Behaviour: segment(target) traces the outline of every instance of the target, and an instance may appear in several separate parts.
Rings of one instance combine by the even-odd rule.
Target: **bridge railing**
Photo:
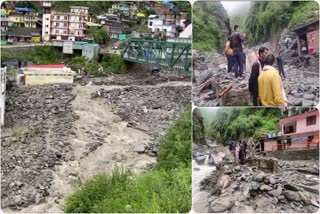
[[[171,42],[152,40],[135,39],[131,39],[126,42],[126,47],[122,50],[121,55],[124,60],[130,61],[142,64],[149,64],[153,66],[169,70],[177,71],[186,74],[191,75],[191,43]]]

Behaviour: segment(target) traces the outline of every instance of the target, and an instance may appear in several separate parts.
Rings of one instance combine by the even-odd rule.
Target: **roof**
[[[32,65],[28,65],[25,67],[30,68],[62,68],[66,67],[65,64],[30,64]]]
[[[40,33],[34,32],[36,33],[31,33],[31,36],[40,36]]]
[[[304,29],[302,28],[305,28],[313,24],[319,23],[319,20],[314,20],[316,21],[312,21],[303,25],[300,26],[292,30],[294,32],[299,31]]]
[[[33,10],[33,8],[23,7],[16,7],[15,10],[17,11],[28,12],[32,12]]]
[[[92,27],[98,27],[102,26],[102,25],[92,22],[86,22],[86,25]]]
[[[32,33],[38,33],[40,34],[41,29],[33,28],[17,27],[19,28],[12,28],[8,30],[8,36],[26,36],[31,37]]]
[[[70,10],[71,8],[74,9],[89,9],[89,7],[81,6],[70,6]]]

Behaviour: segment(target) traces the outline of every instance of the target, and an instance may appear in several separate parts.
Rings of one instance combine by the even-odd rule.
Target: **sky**
[[[246,13],[250,7],[251,3],[250,1],[221,1],[221,2],[223,6],[226,10],[229,16],[232,15],[236,15],[244,12]]]

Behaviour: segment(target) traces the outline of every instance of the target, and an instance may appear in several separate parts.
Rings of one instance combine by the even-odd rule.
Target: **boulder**
[[[273,190],[273,188],[267,185],[264,184],[260,186],[260,190],[263,191],[268,191]]]
[[[233,206],[231,210],[230,209],[229,213],[254,213],[254,209],[252,207],[245,205],[240,205],[239,207]]]
[[[310,205],[311,204],[310,200],[304,192],[300,191],[299,190],[298,194],[302,202],[306,205]]]
[[[273,177],[270,177],[270,182],[271,184],[275,184],[278,183],[277,179]]]
[[[260,172],[260,173],[256,175],[254,180],[258,182],[262,182],[264,180],[265,176],[264,172]]]
[[[136,144],[135,146],[134,144],[133,151],[134,152],[136,152],[140,154],[140,153],[144,153],[145,151],[145,145],[143,144]]]
[[[288,190],[284,192],[284,196],[285,196],[287,200],[291,202],[294,201],[298,202],[301,201],[300,197],[298,193],[299,192],[295,192],[293,191]]]
[[[261,185],[260,183],[256,182],[251,182],[251,189],[255,191],[259,189]]]
[[[312,100],[316,97],[312,94],[304,94],[303,98],[307,100]]]
[[[224,189],[228,188],[231,184],[232,182],[231,177],[228,175],[222,175],[218,180],[217,185],[219,188]]]
[[[206,158],[206,156],[199,156],[195,158],[196,162],[199,164],[203,164],[205,162]]]
[[[224,212],[230,210],[233,206],[235,202],[233,198],[230,196],[226,196],[228,197],[222,197],[218,198],[210,203],[209,206],[209,212],[212,213],[219,213]]]

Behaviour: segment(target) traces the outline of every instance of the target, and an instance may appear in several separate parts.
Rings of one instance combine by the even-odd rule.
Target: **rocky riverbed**
[[[271,51],[272,44],[268,43],[246,49],[245,48],[246,60],[246,66],[244,74],[244,80],[235,80],[233,73],[227,73],[227,60],[224,55],[216,51],[207,52],[199,51],[193,51],[193,101],[195,105],[204,107],[217,106],[241,106],[252,105],[252,103],[248,89],[248,82],[250,75],[252,65],[257,59],[257,53],[260,46],[269,47]],[[315,55],[298,57],[296,51],[286,49],[283,57],[284,71],[287,78],[282,78],[284,88],[288,101],[288,106],[316,106],[319,102],[319,55],[318,51]],[[287,37],[291,37],[294,41],[294,33],[284,30],[283,34],[279,43],[280,47],[284,47],[283,41]],[[218,98],[219,93],[232,84],[231,90],[225,94],[222,98]],[[209,80],[211,80],[211,82],[204,90],[200,91],[200,85]]]
[[[319,173],[318,160],[302,161],[286,161],[278,160],[279,166],[279,172],[267,172],[262,170],[258,167],[249,164],[241,165],[233,164],[227,147],[215,147],[217,148],[211,170],[211,175],[203,179],[200,184],[201,191],[206,192],[206,197],[208,212],[252,213],[254,212],[283,213],[297,212],[306,213],[316,212],[319,208]],[[197,167],[193,168],[194,177],[203,170],[208,170],[203,166],[207,153],[212,152],[212,148],[203,148],[201,149],[196,149],[193,154]],[[297,171],[305,168],[304,173]],[[196,206],[193,210],[197,210]]]
[[[72,124],[77,118],[71,108],[71,102],[74,97],[72,93],[72,86],[68,85],[50,85],[45,87],[41,86],[13,88],[9,90],[7,96],[5,120],[7,127],[2,130],[1,137],[1,171],[2,175],[1,186],[1,204],[2,208],[11,207],[16,208],[34,203],[41,203],[48,194],[53,179],[52,170],[55,165],[61,165],[63,161],[72,160],[73,152],[70,146],[66,141],[74,132]]]
[[[99,173],[111,173],[115,164],[125,166],[136,172],[147,170],[155,166],[159,147],[159,141],[172,122],[177,118],[179,114],[190,102],[190,93],[191,87],[189,82],[167,81],[146,75],[146,79],[134,80],[133,76],[126,79],[124,75],[119,78],[125,82],[134,84],[145,82],[141,86],[117,85],[118,81],[110,80],[107,85],[103,84],[96,85],[89,81],[83,87],[79,84],[69,85],[62,84],[41,86],[15,87],[8,91],[6,103],[5,125],[1,133],[1,208],[7,212],[63,212],[63,206],[65,197],[76,189],[78,184]],[[148,78],[154,79],[153,84],[148,85]]]
[[[135,86],[118,89],[109,90],[101,89],[91,96],[94,98],[101,97],[106,98],[106,103],[112,105],[114,113],[120,116],[124,121],[128,121],[128,126],[145,131],[153,137],[153,141],[159,141],[159,138],[164,135],[165,131],[170,124],[170,121],[174,121],[179,115],[182,109],[190,103],[190,96],[191,86],[186,85],[178,87],[174,86],[164,85],[164,86],[152,88]]]

